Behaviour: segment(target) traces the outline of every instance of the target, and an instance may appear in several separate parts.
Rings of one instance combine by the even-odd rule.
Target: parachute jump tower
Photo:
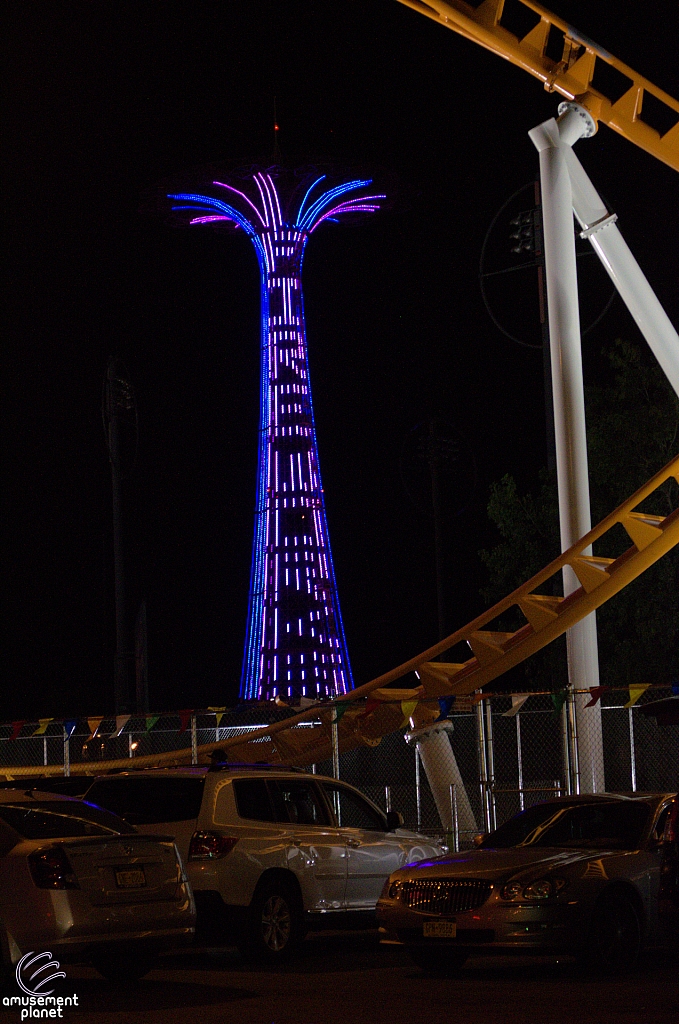
[[[203,194],[185,192],[170,194],[176,216],[193,226],[227,227],[244,231],[254,245],[261,273],[261,392],[259,453],[254,537],[248,616],[240,694],[241,699],[334,698],[354,687],[341,618],[327,526],[310,387],[302,285],[302,265],[309,236],[325,221],[354,220],[378,210],[385,195],[375,195],[369,179],[339,181],[316,171],[291,172],[275,166],[267,169],[253,167],[208,183]]]

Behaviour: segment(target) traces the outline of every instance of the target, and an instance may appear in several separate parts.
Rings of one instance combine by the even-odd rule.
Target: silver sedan
[[[26,953],[48,951],[60,962],[89,961],[109,980],[126,981],[141,977],[151,968],[156,951],[189,943],[195,931],[195,905],[174,841],[170,837],[142,835],[116,815],[87,803],[58,794],[5,789],[0,792],[0,941],[4,974],[9,974]]]
[[[604,971],[627,970],[636,962],[643,945],[667,941],[676,944],[679,934],[678,794],[570,796],[530,807],[488,835],[479,838],[478,849],[412,864],[392,874],[384,887],[377,909],[383,942],[405,945],[415,963],[426,969],[448,972],[458,969],[472,953],[575,953]]]

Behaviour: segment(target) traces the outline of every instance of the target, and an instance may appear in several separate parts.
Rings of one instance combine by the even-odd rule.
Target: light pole
[[[134,391],[120,362],[114,357],[110,357],[104,382],[103,405],[103,419],[111,469],[112,491],[112,513],[114,564],[114,589],[116,632],[116,647],[114,659],[114,698],[116,715],[129,711],[129,661],[131,654],[126,615],[124,565],[121,506],[122,452],[121,422],[133,421],[136,432],[136,407]]]

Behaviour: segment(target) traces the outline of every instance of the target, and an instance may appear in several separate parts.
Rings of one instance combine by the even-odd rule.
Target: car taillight
[[[219,859],[229,854],[238,841],[238,837],[226,836],[213,832],[200,830],[193,833],[190,843],[188,856],[188,860],[204,860]]]
[[[45,889],[62,890],[80,888],[65,851],[59,847],[36,851],[27,857],[33,880],[37,887]]]

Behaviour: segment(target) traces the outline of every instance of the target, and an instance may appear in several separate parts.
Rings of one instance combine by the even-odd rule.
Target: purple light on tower
[[[352,219],[376,211],[386,196],[374,194],[370,180],[357,179],[335,183],[319,172],[296,174],[273,168],[232,174],[229,180],[214,181],[201,193],[173,193],[174,211],[190,224],[244,229],[255,247],[261,272],[261,323],[262,337],[260,441],[254,539],[247,628],[240,693],[242,699],[272,699],[278,696],[332,697],[345,693],[353,684],[341,617],[328,533],[320,473],[309,377],[301,273],[306,244],[311,234],[326,220]]]

